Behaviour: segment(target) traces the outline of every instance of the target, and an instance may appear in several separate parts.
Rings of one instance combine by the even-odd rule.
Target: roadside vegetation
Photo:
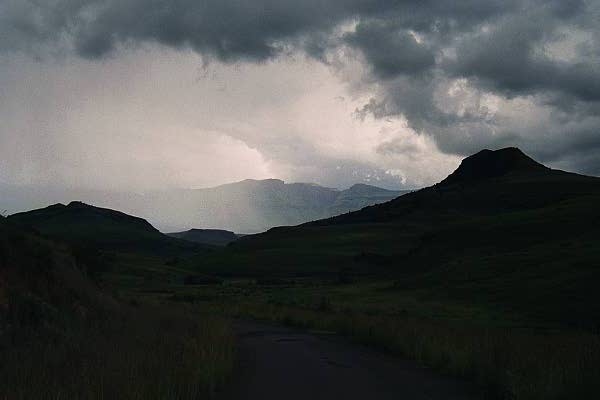
[[[162,294],[167,298],[179,302],[191,303],[210,312],[240,318],[258,319],[311,330],[337,333],[356,341],[402,357],[409,358],[443,373],[477,382],[483,399],[554,399],[597,398],[600,394],[600,337],[595,333],[565,328],[536,321],[511,318],[508,314],[487,309],[470,307],[464,304],[421,299],[411,294],[400,294],[387,283],[360,282],[347,285],[292,280],[260,285],[250,281],[233,281],[218,285],[174,288],[172,294]]]
[[[600,337],[588,333],[544,332],[527,329],[485,327],[455,322],[398,317],[302,310],[288,307],[241,304],[231,310],[233,315],[271,320],[292,326],[336,332],[364,344],[368,344],[392,353],[415,360],[424,365],[454,376],[472,379],[481,386],[483,398],[516,399],[547,399],[596,398],[600,395],[600,371],[596,368],[600,361]]]

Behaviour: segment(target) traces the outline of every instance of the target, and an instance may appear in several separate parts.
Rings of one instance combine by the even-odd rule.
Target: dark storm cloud
[[[517,145],[547,161],[563,160],[565,164],[577,165],[578,153],[600,145],[599,123],[600,112],[600,3],[596,0],[329,0],[258,0],[254,1],[232,0],[201,1],[191,0],[63,0],[44,1],[4,0],[0,5],[0,51],[36,52],[69,50],[93,60],[110,54],[115,48],[155,43],[177,48],[190,48],[204,56],[226,62],[247,61],[260,62],[288,52],[302,51],[318,60],[329,62],[329,55],[347,47],[361,54],[366,66],[367,75],[350,77],[374,89],[373,99],[357,111],[357,115],[404,119],[415,132],[432,137],[442,152],[465,155],[484,147]],[[582,157],[581,170],[600,170],[600,161],[591,156]],[[487,106],[490,95],[500,99],[496,110]],[[387,154],[404,150],[390,145],[379,149]]]
[[[385,7],[385,1],[373,1],[359,0],[325,2],[317,0],[296,1],[276,0],[261,0],[250,2],[239,0],[202,1],[188,0],[63,0],[44,2],[35,2],[16,0],[7,0],[0,8],[2,16],[3,48],[21,50],[33,43],[53,42],[61,36],[71,39],[76,50],[80,55],[91,58],[103,56],[112,50],[118,44],[142,42],[154,42],[177,47],[190,47],[197,51],[214,56],[222,60],[252,59],[263,60],[276,55],[281,49],[285,40],[304,33],[330,29],[343,20],[353,15],[372,12]]]
[[[534,154],[542,160],[557,161],[565,161],[565,159],[573,159],[573,166],[582,161],[582,172],[598,171],[600,167],[598,163],[598,154],[600,154],[600,142],[598,126],[600,125],[600,116],[590,116],[577,120],[563,120],[555,119],[553,125],[548,127],[544,136],[553,138],[552,142],[544,146],[535,146]],[[539,140],[533,132],[525,132],[524,138],[536,144]],[[596,156],[596,166],[592,166],[591,163],[594,153]]]
[[[394,19],[408,29],[433,31],[448,30],[451,26],[468,24],[500,13],[513,7],[514,2],[464,0],[460,1],[336,0],[329,1],[313,0],[296,1],[286,0],[259,0],[255,1],[229,0],[202,1],[188,0],[59,0],[45,2],[6,0],[0,7],[2,18],[2,45],[3,49],[22,50],[34,44],[52,43],[60,39],[70,39],[78,53],[87,57],[97,57],[107,54],[118,44],[153,42],[179,47],[188,46],[200,52],[212,55],[222,60],[252,59],[263,60],[279,53],[287,41],[304,34],[312,35],[329,31],[342,22],[355,18],[378,17]],[[390,39],[401,45],[396,50],[406,49],[405,39],[393,38],[399,34],[389,29]]]
[[[544,45],[558,35],[553,31],[559,21],[550,19],[548,15],[526,15],[512,18],[481,34],[469,36],[458,44],[456,61],[448,68],[456,75],[477,79],[480,83],[509,96],[532,94],[541,91],[559,91],[586,101],[600,101],[600,72],[598,60],[586,60],[585,54],[580,54],[576,62],[569,62],[553,60],[543,51]]]
[[[378,21],[359,22],[355,32],[346,35],[345,39],[348,44],[361,50],[372,68],[375,75],[382,79],[390,78],[402,74],[412,74],[424,72],[435,64],[434,54],[426,45],[419,43],[411,33],[405,30],[399,30],[392,26],[387,25]]]

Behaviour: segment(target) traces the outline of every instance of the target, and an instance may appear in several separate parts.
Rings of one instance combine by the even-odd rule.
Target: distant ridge
[[[359,196],[363,195],[370,196],[380,194],[388,194],[389,196],[390,190],[381,188],[373,185],[359,183],[353,185],[349,188],[341,192],[347,195],[355,195]]]
[[[169,236],[197,243],[218,246],[224,246],[238,239],[237,235],[231,231],[215,229],[191,229],[187,231],[168,233],[166,234]]]

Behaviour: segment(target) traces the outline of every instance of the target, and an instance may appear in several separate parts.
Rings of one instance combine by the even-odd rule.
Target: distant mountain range
[[[185,190],[170,192],[153,193],[146,204],[155,209],[145,210],[140,215],[157,215],[153,219],[159,227],[170,224],[192,228],[213,228],[224,229],[240,233],[250,233],[264,231],[272,227],[286,225],[293,225],[341,214],[390,200],[406,192],[391,191],[368,185],[355,185],[343,191],[312,184],[298,183],[287,184],[275,178],[265,180],[248,180],[207,189]]]
[[[272,227],[284,225],[294,225],[358,210],[367,206],[384,202],[402,195],[408,191],[392,191],[369,185],[357,184],[345,190],[323,187],[315,184],[299,183],[285,183],[279,179],[249,180],[203,189],[179,189],[149,192],[143,194],[86,190],[59,190],[55,188],[27,187],[0,185],[0,211],[5,210],[9,213],[42,207],[55,203],[68,203],[74,199],[99,206],[117,209],[127,213],[145,218],[163,232],[181,231],[194,228],[211,229],[223,229],[241,233],[254,233],[264,231]]]

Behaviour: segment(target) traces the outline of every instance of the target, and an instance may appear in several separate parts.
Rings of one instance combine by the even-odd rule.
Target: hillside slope
[[[487,150],[465,159],[459,168],[445,180],[435,185],[359,211],[294,227],[275,228],[263,234],[244,237],[221,253],[196,262],[199,269],[219,274],[259,276],[268,275],[338,276],[340,275],[394,278],[398,290],[419,290],[431,297],[461,299],[470,304],[486,304],[564,323],[591,326],[600,321],[600,294],[591,287],[600,277],[600,189],[600,179],[549,169],[532,160],[516,148],[494,151]]]

